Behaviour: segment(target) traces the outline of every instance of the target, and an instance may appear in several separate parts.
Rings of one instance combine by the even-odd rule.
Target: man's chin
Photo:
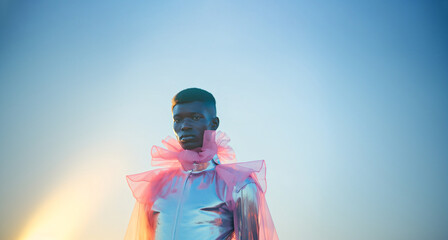
[[[200,149],[202,146],[196,143],[192,142],[180,142],[181,147],[185,150],[200,150]]]

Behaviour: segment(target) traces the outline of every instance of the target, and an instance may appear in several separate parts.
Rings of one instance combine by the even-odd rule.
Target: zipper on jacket
[[[187,175],[184,183],[183,186],[181,197],[177,207],[174,226],[172,237],[173,240],[176,239],[176,232],[178,223],[179,213],[181,208],[183,204],[183,200],[185,193],[185,188],[188,180],[192,172],[192,170],[190,170]]]

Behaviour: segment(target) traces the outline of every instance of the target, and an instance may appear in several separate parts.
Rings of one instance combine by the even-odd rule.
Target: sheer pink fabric
[[[209,130],[204,131],[203,146],[199,152],[188,150],[184,150],[180,145],[177,140],[169,136],[162,141],[162,144],[166,147],[152,146],[151,153],[152,158],[151,165],[153,166],[168,167],[176,167],[180,164],[187,170],[191,169],[193,163],[203,163],[208,161],[213,158],[214,155],[217,154],[222,163],[231,163],[236,162],[235,158],[235,154],[230,146],[227,145],[230,140],[225,133]]]
[[[219,177],[223,179],[227,185],[227,201],[230,209],[234,209],[235,205],[232,195],[232,191],[239,191],[246,183],[248,178],[254,181],[257,185],[259,189],[257,196],[259,210],[258,214],[259,224],[259,240],[266,240],[278,239],[276,231],[265,199],[266,185],[266,168],[264,160],[248,162],[236,163],[235,154],[232,148],[227,144],[230,140],[225,133],[206,130],[204,134],[204,141],[203,146],[199,152],[181,149],[182,148],[176,139],[169,137],[165,138],[161,143],[166,147],[153,146],[151,150],[152,161],[151,162],[152,166],[165,167],[162,168],[127,176],[127,181],[132,192],[137,201],[124,239],[129,240],[152,239],[153,233],[152,233],[146,216],[150,213],[152,205],[156,197],[163,197],[163,193],[161,190],[165,184],[172,180],[173,177],[180,175],[181,167],[185,170],[191,170],[194,163],[208,162],[216,153],[222,164],[217,165],[215,169]]]

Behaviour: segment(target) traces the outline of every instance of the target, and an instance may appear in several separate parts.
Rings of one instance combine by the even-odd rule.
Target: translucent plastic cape
[[[205,161],[200,158],[206,155],[206,158],[211,159],[210,155],[212,156],[217,154],[221,162],[215,169],[218,176],[224,180],[227,185],[227,197],[226,201],[231,211],[236,206],[232,196],[232,191],[239,191],[244,185],[245,180],[250,178],[257,184],[259,191],[257,192],[258,208],[259,240],[269,240],[278,239],[274,224],[265,199],[266,185],[266,168],[264,160],[237,163],[232,148],[227,145],[230,140],[225,133],[206,130],[204,134],[204,142],[202,152],[195,155],[189,153],[182,149],[176,139],[169,137],[162,141],[165,148],[153,146],[151,150],[152,159],[151,164],[154,166],[160,166],[161,168],[127,176],[127,181],[129,186],[136,201],[126,233],[125,240],[142,240],[150,239],[150,236],[154,236],[147,217],[151,210],[156,197],[162,197],[161,188],[174,177],[181,173],[182,168],[186,170],[191,167],[191,163],[201,162]],[[179,159],[179,155],[185,156],[185,154],[191,157],[187,159]],[[237,239],[235,236],[231,239]]]

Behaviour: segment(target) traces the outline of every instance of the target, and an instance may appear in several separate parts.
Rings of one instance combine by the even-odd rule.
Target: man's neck
[[[193,163],[193,169],[191,169],[195,172],[202,171],[206,169],[211,163],[211,161],[207,161],[209,162],[201,163]]]
[[[194,162],[192,171],[195,172],[200,172],[209,168],[213,167],[215,165],[221,164],[220,163],[219,159],[216,154],[210,161],[203,163],[195,163]]]

